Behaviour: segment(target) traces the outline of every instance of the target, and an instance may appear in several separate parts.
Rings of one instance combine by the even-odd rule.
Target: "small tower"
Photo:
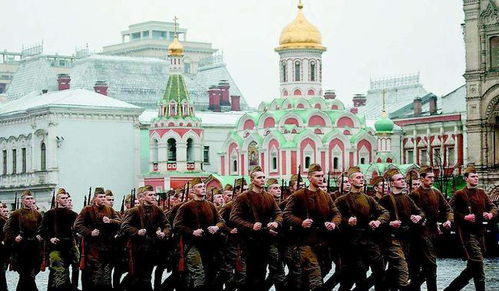
[[[374,125],[376,132],[377,140],[378,144],[378,148],[375,160],[377,162],[388,163],[392,163],[396,162],[394,156],[392,152],[392,139],[394,126],[394,122],[388,117],[385,106],[385,90],[383,90],[383,109],[380,117],[376,121]]]
[[[307,20],[303,13],[303,5],[300,0],[298,7],[298,13],[294,21],[287,25],[283,30],[280,36],[279,45],[275,50],[280,56],[279,68],[280,74],[280,98],[297,97],[313,97],[322,96],[322,53],[327,50],[321,43],[321,35],[318,29]]]
[[[177,18],[175,16],[175,38],[168,48],[168,56],[170,61],[169,76],[164,96],[159,100],[158,105],[159,110],[158,117],[152,120],[150,131],[150,150],[151,172],[165,172],[172,171],[183,172],[200,171],[202,162],[203,138],[204,131],[201,127],[201,120],[195,116],[194,107],[190,104],[188,90],[182,72],[183,46],[179,41],[176,32],[176,22]]]

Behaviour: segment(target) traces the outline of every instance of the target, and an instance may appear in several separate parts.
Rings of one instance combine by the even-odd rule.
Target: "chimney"
[[[241,111],[240,104],[240,96],[231,95],[231,111]]]
[[[65,74],[58,74],[58,80],[57,78],[58,86],[58,90],[60,91],[70,89],[70,82],[71,80],[69,75]]]
[[[220,105],[223,106],[228,106],[230,105],[229,94],[229,90],[230,86],[227,80],[221,80],[218,85],[219,90],[220,88],[221,94],[221,98]]]
[[[221,112],[221,108],[220,104],[221,102],[221,90],[216,86],[211,86],[208,91],[209,97],[209,110],[213,111],[214,112]]]
[[[354,107],[361,107],[366,105],[366,103],[367,99],[365,95],[361,94],[355,94],[355,95],[352,100],[353,102]]]
[[[96,81],[94,88],[95,92],[103,95],[107,96],[108,92],[108,86],[106,81]]]
[[[437,97],[435,96],[431,96],[429,100],[429,109],[430,115],[433,115],[437,113]]]
[[[421,114],[422,112],[422,101],[420,97],[416,97],[413,101],[414,116],[417,116]]]
[[[324,98],[327,99],[335,99],[336,97],[335,90],[326,90],[324,94]]]
[[[354,108],[350,108],[350,112],[353,114],[358,114],[358,107],[352,107]]]

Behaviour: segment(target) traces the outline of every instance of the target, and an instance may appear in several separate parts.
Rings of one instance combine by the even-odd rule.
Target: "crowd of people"
[[[136,195],[126,195],[121,211],[115,211],[113,192],[97,186],[79,214],[74,212],[70,195],[61,187],[54,194],[53,208],[42,214],[37,209],[33,193],[27,190],[22,193],[20,207],[9,214],[6,205],[0,207],[1,244],[0,255],[0,291],[7,290],[5,274],[8,269],[19,273],[18,291],[37,290],[36,277],[41,270],[49,269],[48,290],[67,291],[78,290],[80,279],[83,291],[118,290],[237,290],[266,291],[274,286],[275,290],[331,290],[339,285],[340,290],[419,290],[424,282],[429,291],[437,290],[437,265],[434,241],[442,228],[452,228],[456,231],[467,265],[445,290],[461,290],[473,278],[476,290],[486,290],[483,262],[484,248],[484,224],[497,218],[498,210],[483,190],[478,188],[478,174],[472,166],[464,170],[465,188],[454,193],[450,203],[433,185],[435,175],[431,167],[425,166],[405,176],[396,169],[391,169],[369,181],[375,193],[367,195],[364,176],[358,167],[352,167],[338,177],[335,187],[330,186],[320,165],[312,164],[307,170],[307,187],[298,174],[285,185],[274,178],[267,179],[259,166],[250,171],[250,184],[241,178],[221,189],[207,189],[202,178],[195,178],[181,191],[158,198],[152,186],[146,185],[137,189]]]

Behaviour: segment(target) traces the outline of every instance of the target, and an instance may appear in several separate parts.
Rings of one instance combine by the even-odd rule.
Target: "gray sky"
[[[278,96],[278,55],[274,51],[283,28],[295,18],[297,0],[184,0],[180,1],[162,0],[90,0],[82,1],[60,0],[0,0],[0,6],[2,10],[0,50],[20,51],[22,44],[32,44],[44,40],[46,53],[73,54],[75,47],[81,47],[88,43],[91,50],[100,51],[103,46],[121,42],[120,31],[127,29],[128,25],[149,20],[171,21],[175,15],[179,18],[180,26],[188,28],[188,40],[212,42],[214,47],[224,50],[225,61],[236,82],[251,105],[256,106],[262,101],[269,101]],[[446,94],[464,83],[464,45],[461,26],[463,20],[462,1],[452,0],[303,0],[305,17],[321,31],[323,43],[328,49],[323,55],[323,89],[336,89],[338,97],[349,104],[353,94],[367,92],[370,77],[380,77],[420,72],[425,89],[439,95]]]

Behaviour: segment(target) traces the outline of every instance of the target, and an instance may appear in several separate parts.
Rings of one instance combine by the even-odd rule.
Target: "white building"
[[[2,161],[0,165],[0,200],[7,203],[14,203],[15,194],[27,189],[33,190],[41,210],[49,208],[52,190],[58,187],[63,187],[72,195],[76,209],[80,209],[89,187],[101,186],[114,192],[118,200],[138,183],[137,179],[139,172],[139,124],[138,117],[144,109],[88,90],[78,89],[52,92],[44,94],[32,93],[13,101],[0,105],[0,153]]]

